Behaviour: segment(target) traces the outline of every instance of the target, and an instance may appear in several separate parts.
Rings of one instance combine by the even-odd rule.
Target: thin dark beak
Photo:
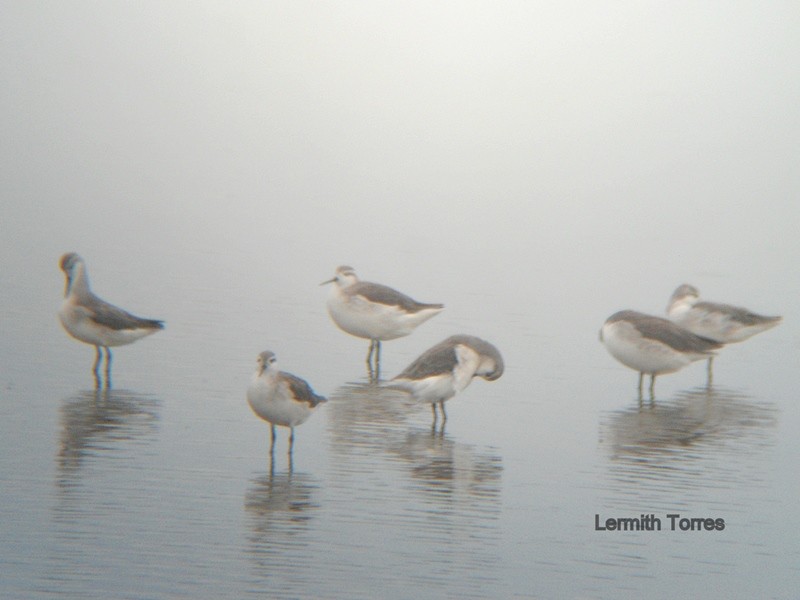
[[[332,283],[336,281],[336,277],[335,277],[331,279],[323,282],[319,284],[320,286]]]

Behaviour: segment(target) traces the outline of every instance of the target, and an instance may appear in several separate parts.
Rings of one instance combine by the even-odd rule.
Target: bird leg
[[[377,382],[380,377],[380,358],[381,344],[380,340],[371,339],[369,350],[366,361],[367,363],[370,382]]]
[[[376,376],[374,371],[373,362],[373,356],[375,348],[375,340],[370,340],[369,351],[366,360],[370,382],[376,381]]]
[[[447,415],[445,410],[443,401],[439,401],[438,403],[436,402],[431,403],[432,410],[433,416],[432,429],[432,433],[443,433],[445,424],[447,420]],[[438,418],[437,403],[440,408],[442,416],[441,427],[440,429],[437,429]]]
[[[270,450],[270,454],[272,454],[273,453],[276,439],[276,434],[275,425],[271,423],[271,437]]]
[[[654,387],[656,376],[655,374],[651,374],[651,379],[649,389],[651,403],[654,399]]]
[[[93,366],[93,373],[95,380],[95,384],[98,389],[101,387],[101,382],[99,374],[99,369],[100,363],[102,359],[102,355],[100,346],[96,346],[96,358],[95,362]]]
[[[111,389],[111,372],[112,354],[110,348],[106,346],[105,348],[106,354],[106,369],[105,373],[106,379],[106,387]]]
[[[273,448],[271,445],[269,455],[269,470],[270,480],[274,475],[274,455]]]
[[[713,382],[713,362],[714,356],[709,357],[707,367],[707,387],[711,389]]]
[[[293,453],[294,437],[294,428],[290,427],[289,445],[288,452],[289,456],[291,457]]]

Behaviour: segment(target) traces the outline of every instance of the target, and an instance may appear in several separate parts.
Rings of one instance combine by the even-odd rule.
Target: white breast
[[[371,302],[360,295],[350,295],[335,286],[327,303],[327,307],[330,315],[339,328],[350,334],[361,338],[383,340],[390,340],[409,335],[416,327],[436,314],[440,309],[426,309],[413,313],[408,313],[397,306]]]
[[[64,329],[74,338],[90,345],[112,347],[129,344],[148,335],[155,333],[159,329],[151,328],[123,329],[117,330],[98,324],[90,318],[91,313],[88,309],[78,304],[73,297],[69,296],[63,302],[58,315]]]
[[[312,409],[307,403],[294,400],[291,396],[289,388],[274,376],[264,375],[260,376],[255,373],[247,392],[248,403],[257,416],[273,424],[288,427],[294,427],[301,424],[307,420],[311,414]]]
[[[625,321],[618,321],[611,323],[607,323],[603,326],[602,333],[603,342],[612,356],[625,365],[637,371],[652,374],[659,374],[675,372],[694,361],[707,357],[707,355],[698,353],[682,353],[659,341],[643,337],[633,325]]]

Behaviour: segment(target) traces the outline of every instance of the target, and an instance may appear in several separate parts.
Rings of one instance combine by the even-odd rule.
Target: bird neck
[[[84,298],[90,295],[90,289],[88,275],[83,264],[77,264],[72,270],[70,274],[67,278],[67,285],[65,293],[65,296],[75,296],[79,298]]]
[[[697,302],[699,298],[692,296],[682,296],[673,299],[670,304],[667,310],[668,314],[672,314],[685,311],[692,308]]]
[[[261,378],[271,385],[278,381],[280,371],[274,367],[270,367],[263,370],[260,375]]]

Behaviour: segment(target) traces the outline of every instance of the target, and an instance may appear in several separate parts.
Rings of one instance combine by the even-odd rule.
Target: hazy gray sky
[[[800,4],[797,0],[469,1],[0,0],[0,384],[4,425],[17,435],[4,438],[21,484],[4,487],[25,508],[7,535],[17,553],[31,549],[35,562],[14,560],[9,586],[21,577],[41,592],[62,576],[69,591],[102,573],[136,590],[155,556],[127,556],[164,539],[176,559],[158,567],[152,589],[176,589],[169,577],[206,585],[218,575],[244,591],[275,584],[270,554],[247,551],[280,530],[257,525],[256,539],[241,527],[236,487],[262,469],[267,429],[250,414],[243,396],[259,350],[272,349],[283,365],[329,396],[363,375],[367,342],[339,332],[326,315],[323,282],[339,264],[352,264],[363,278],[391,285],[422,301],[445,303],[446,310],[410,336],[386,343],[383,374],[392,377],[426,348],[457,331],[486,337],[502,351],[508,371],[498,383],[474,382],[454,407],[453,437],[437,439],[435,450],[406,437],[405,425],[376,445],[340,442],[319,430],[335,419],[339,398],[303,428],[294,483],[311,474],[310,532],[292,527],[288,558],[337,554],[337,531],[350,536],[362,506],[369,527],[386,497],[398,506],[411,499],[433,510],[422,544],[434,541],[432,571],[509,592],[531,592],[522,580],[559,563],[556,579],[594,596],[613,576],[635,574],[654,595],[674,583],[673,570],[691,590],[707,584],[697,569],[713,570],[723,591],[744,582],[769,597],[798,553],[784,508],[796,501],[796,384],[800,283]],[[664,405],[672,439],[675,419],[688,422],[698,443],[660,453],[679,467],[647,480],[607,465],[603,445],[641,415],[625,409],[618,427],[610,411],[633,406],[635,375],[608,356],[596,336],[606,317],[624,307],[662,314],[672,290],[684,281],[697,285],[705,297],[785,317],[785,325],[720,357],[720,385],[735,393],[701,418],[680,394]],[[166,320],[166,331],[115,353],[117,381],[155,401],[157,435],[129,438],[125,424],[151,423],[137,397],[109,428],[94,403],[70,396],[90,384],[92,349],[65,336],[55,315],[65,286],[57,258],[69,250],[84,255],[97,295],[142,316]],[[723,546],[707,535],[654,549],[604,543],[584,556],[579,521],[595,511],[639,501],[735,516],[758,514],[757,521],[733,523]],[[429,521],[413,504],[385,512],[408,571],[434,591],[457,593],[428,576],[405,528]],[[700,364],[658,382],[659,400],[703,382]],[[88,453],[84,467],[62,469],[63,431],[74,429]],[[286,581],[313,584],[320,574],[355,575],[324,560],[286,573]],[[426,473],[440,469],[439,448],[455,456],[453,477],[425,484]],[[758,580],[736,575],[755,550],[769,567]],[[503,469],[496,496],[486,494],[485,462]],[[461,548],[452,518],[478,552],[453,561]],[[128,527],[138,535],[121,554],[113,551]],[[774,404],[781,426],[757,424]],[[360,505],[337,512],[351,497],[349,482],[357,486]],[[153,498],[173,500],[167,520]],[[463,494],[472,487],[497,513]],[[363,427],[353,424],[368,440],[384,433]],[[222,543],[196,543],[223,530]],[[652,566],[666,574],[651,587]],[[125,479],[115,498],[107,488]],[[670,572],[663,555],[679,559]],[[490,525],[471,530],[482,515]]]
[[[137,242],[145,232],[165,245],[198,244],[211,235],[238,239],[244,254],[258,250],[254,240],[265,236],[332,263],[356,260],[388,239],[393,253],[406,243],[453,244],[496,239],[523,253],[532,237],[551,247],[566,239],[598,244],[652,242],[684,235],[720,244],[732,234],[743,248],[787,236],[797,225],[800,93],[800,10],[796,2],[459,2],[3,2],[0,11],[3,212],[16,226],[3,237],[18,248],[44,231],[55,249]],[[109,227],[109,214],[125,227]]]

